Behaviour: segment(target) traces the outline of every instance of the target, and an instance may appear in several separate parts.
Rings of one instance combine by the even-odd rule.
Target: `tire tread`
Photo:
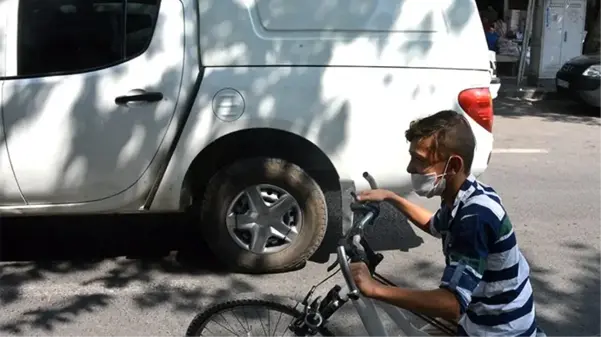
[[[249,298],[242,298],[238,299],[234,299],[212,305],[195,316],[189,325],[185,336],[199,336],[200,329],[202,328],[206,321],[210,319],[214,315],[224,310],[240,306],[246,306],[250,305],[257,306],[264,306],[285,312],[289,312],[295,315],[299,315],[302,313],[297,309],[291,305],[280,303],[275,301]],[[320,328],[320,333],[325,336],[335,336],[325,327]]]
[[[236,271],[250,274],[269,273],[278,273],[297,269],[303,266],[306,262],[317,250],[321,244],[326,232],[328,215],[327,205],[325,197],[318,183],[298,166],[279,158],[261,157],[254,157],[239,161],[221,171],[211,178],[203,197],[201,207],[201,216],[203,219],[210,218],[209,214],[214,210],[209,208],[217,203],[215,199],[220,197],[220,190],[222,186],[227,180],[258,169],[263,168],[266,175],[282,175],[281,170],[285,168],[288,179],[306,187],[310,186],[310,195],[313,200],[319,200],[320,202],[313,203],[316,207],[315,212],[320,221],[323,225],[317,226],[314,236],[316,239],[294,259],[288,262],[276,266],[272,265],[254,270],[237,266],[232,266]],[[219,256],[220,243],[210,239],[214,237],[217,230],[216,225],[205,223],[203,226],[203,231],[208,238],[207,243],[212,250]]]

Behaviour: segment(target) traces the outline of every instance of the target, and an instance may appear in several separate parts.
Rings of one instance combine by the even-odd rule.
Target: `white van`
[[[318,249],[327,229],[338,230],[342,224],[340,210],[347,211],[346,190],[353,182],[359,190],[368,188],[361,174],[368,170],[382,187],[408,194],[411,179],[406,170],[409,158],[404,132],[412,120],[449,108],[468,116],[478,141],[472,170],[478,175],[486,170],[493,145],[488,47],[474,0],[126,0],[2,0],[0,6],[0,73],[0,213],[26,216],[35,214],[193,211],[204,237],[220,258],[235,269],[250,272],[272,272],[300,265]],[[266,216],[260,217],[252,209],[261,209]]]

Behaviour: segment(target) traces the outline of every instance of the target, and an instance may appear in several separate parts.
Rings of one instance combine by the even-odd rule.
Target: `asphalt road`
[[[0,335],[52,335],[56,336],[119,335],[182,335],[195,313],[206,304],[222,299],[229,294],[259,292],[291,297],[300,297],[325,275],[326,264],[311,262],[302,270],[277,275],[263,276],[234,275],[220,272],[211,258],[192,261],[184,253],[163,258],[148,257],[149,252],[164,253],[185,237],[188,246],[194,246],[196,237],[183,233],[179,220],[171,216],[159,216],[148,222],[133,220],[127,225],[93,224],[94,219],[49,219],[15,223],[2,223],[2,263],[0,267]],[[540,324],[549,335],[599,335],[600,300],[600,118],[582,115],[584,110],[576,105],[562,102],[527,103],[503,99],[496,102],[496,152],[482,180],[497,189],[515,225],[519,243],[530,264]],[[380,272],[406,286],[435,287],[441,275],[443,262],[438,241],[419,232],[413,232],[398,214],[391,211],[384,216],[372,234],[373,246],[384,251],[386,259],[379,268]],[[349,334],[365,334],[356,328],[357,320],[348,309],[337,323]],[[71,259],[66,262],[30,262],[44,258]],[[422,202],[433,210],[437,206],[435,201]]]

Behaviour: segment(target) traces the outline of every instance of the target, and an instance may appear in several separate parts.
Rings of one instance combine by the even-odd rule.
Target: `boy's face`
[[[446,173],[450,175],[447,179],[451,178],[456,174],[463,171],[463,159],[457,155],[452,155],[449,157],[444,156],[439,153],[435,145],[434,136],[432,136],[419,140],[415,140],[410,143],[409,151],[411,158],[406,171],[411,174],[433,174],[440,175],[444,174],[446,168]]]
[[[431,173],[442,174],[444,170],[446,162],[440,158],[440,156],[436,151],[434,144],[434,135],[420,140],[413,140],[410,144],[409,151],[411,158],[406,171],[411,174],[427,174]]]

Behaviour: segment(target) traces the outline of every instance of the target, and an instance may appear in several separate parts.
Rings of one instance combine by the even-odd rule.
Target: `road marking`
[[[492,150],[493,153],[501,153],[522,154],[528,154],[545,153],[549,153],[549,150],[545,149],[538,149],[518,148],[497,148]]]

